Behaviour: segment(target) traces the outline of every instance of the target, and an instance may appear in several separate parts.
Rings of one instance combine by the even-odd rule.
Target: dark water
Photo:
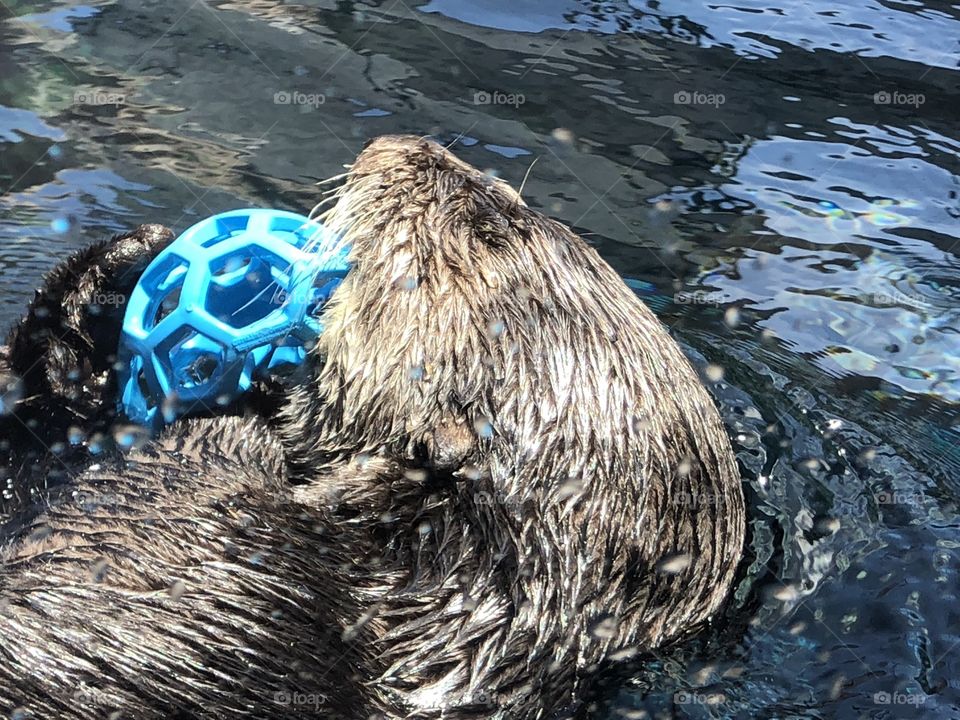
[[[0,324],[13,322],[44,271],[72,249],[149,219],[181,230],[206,215],[247,204],[307,211],[319,196],[312,183],[339,172],[368,138],[388,132],[427,134],[458,143],[458,154],[520,186],[529,204],[578,228],[620,272],[651,284],[643,295],[694,356],[726,372],[715,388],[750,483],[753,543],[736,605],[716,632],[662,657],[610,699],[598,717],[837,718],[960,717],[960,613],[958,593],[960,458],[960,129],[960,5],[948,2],[735,0],[726,3],[547,0],[431,0],[425,4],[257,0],[69,3],[2,1],[0,21]]]

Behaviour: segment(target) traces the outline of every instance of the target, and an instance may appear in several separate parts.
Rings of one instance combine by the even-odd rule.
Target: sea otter
[[[0,542],[0,705],[60,717],[274,717],[297,714],[351,720],[369,718],[530,720],[582,716],[598,674],[688,633],[716,614],[730,588],[744,540],[744,502],[737,468],[718,413],[675,341],[598,254],[567,228],[529,208],[509,185],[474,169],[431,140],[386,136],[370,143],[353,164],[325,221],[352,246],[352,268],[324,311],[324,331],[295,385],[224,417],[177,421],[159,438],[123,456],[111,454],[55,484],[26,479]],[[109,422],[109,379],[85,384],[76,397],[35,398],[45,388],[30,384],[12,420],[30,425],[32,409],[82,401],[92,423]],[[108,347],[71,347],[77,367],[103,367]],[[155,254],[142,229],[120,240]],[[108,337],[113,319],[100,315],[84,318]],[[11,375],[28,362],[11,346]],[[31,314],[23,322],[34,330],[52,320]]]

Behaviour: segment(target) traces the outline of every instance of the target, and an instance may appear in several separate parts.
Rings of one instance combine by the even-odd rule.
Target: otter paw
[[[114,418],[114,384],[111,377],[126,301],[146,266],[174,237],[170,230],[160,225],[142,225],[135,230],[76,252],[47,275],[23,319],[12,329],[0,351],[0,377],[4,378],[4,394],[0,423],[10,426],[3,435],[18,453],[42,452],[64,441],[68,428],[79,425],[86,433],[107,425]]]

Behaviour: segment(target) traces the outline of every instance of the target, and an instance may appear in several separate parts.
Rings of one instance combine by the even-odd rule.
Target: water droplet
[[[724,320],[727,326],[731,328],[734,328],[738,326],[740,322],[740,310],[736,307],[730,307],[725,311]]]
[[[51,221],[50,225],[52,230],[57,233],[64,233],[68,231],[70,227],[70,223],[68,219],[64,218],[56,218]]]
[[[553,139],[558,142],[567,145],[573,145],[575,138],[574,134],[570,129],[558,127],[553,130],[551,134]]]
[[[354,461],[357,468],[362,470],[371,460],[371,455],[365,453],[361,453],[356,456]]]
[[[171,600],[178,601],[183,595],[186,589],[185,583],[181,580],[177,580],[172,584],[168,590],[168,594]]]
[[[504,322],[500,320],[496,320],[490,322],[487,327],[488,335],[492,338],[498,338],[503,332],[505,328]]]
[[[22,399],[23,393],[23,387],[19,378],[12,376],[6,376],[0,379],[0,415],[11,412],[14,406]]]
[[[740,678],[746,672],[746,668],[740,665],[734,665],[725,671],[722,675],[723,678],[734,679]]]
[[[792,602],[799,599],[800,595],[796,587],[790,585],[786,585],[777,588],[772,592],[772,596],[777,600],[784,602]]]
[[[724,376],[724,370],[721,366],[714,364],[709,364],[705,369],[705,374],[708,380],[712,383],[717,383],[723,380]]]
[[[635,647],[627,647],[613,653],[609,656],[611,661],[618,662],[629,660],[635,657],[639,654],[639,650]]]
[[[149,439],[149,433],[143,426],[135,425],[123,425],[115,428],[113,434],[115,443],[123,450],[128,450],[142,447]]]
[[[474,427],[479,437],[486,439],[492,438],[494,433],[492,425],[488,419],[484,417],[479,417],[474,423]]]
[[[580,494],[584,491],[583,479],[578,476],[568,476],[562,485],[558,488],[558,499],[567,499]]]
[[[840,520],[836,518],[831,517],[829,518],[825,518],[819,521],[816,525],[816,529],[823,533],[832,534],[838,531],[841,526]]]
[[[409,468],[404,471],[403,474],[405,478],[414,482],[424,482],[428,476],[426,470],[418,468]]]
[[[161,414],[165,423],[170,424],[174,422],[178,413],[179,407],[179,399],[177,393],[171,393],[165,396],[161,404]]]
[[[658,572],[665,574],[674,575],[679,574],[689,567],[692,561],[692,557],[688,554],[675,554],[664,558],[658,563],[657,568]]]
[[[104,437],[101,433],[97,433],[90,438],[87,448],[92,455],[100,454],[104,450],[103,445]]]
[[[103,581],[109,568],[109,563],[104,557],[95,562],[91,568],[91,578],[93,582],[98,583]]]
[[[76,426],[71,426],[67,432],[67,439],[70,445],[79,445],[84,442],[85,436],[82,430]]]
[[[40,543],[51,536],[52,536],[53,532],[52,528],[46,525],[42,525],[32,532],[30,533],[29,538],[30,542],[35,543]]]
[[[618,628],[618,622],[616,618],[610,614],[606,616],[594,621],[589,629],[590,634],[599,639],[610,639],[615,636]]]

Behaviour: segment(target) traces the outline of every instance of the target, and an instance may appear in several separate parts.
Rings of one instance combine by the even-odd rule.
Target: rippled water
[[[427,134],[458,143],[458,154],[520,186],[529,204],[578,228],[637,287],[696,360],[723,367],[726,379],[714,387],[745,470],[752,504],[751,549],[735,605],[715,630],[697,642],[667,652],[608,698],[600,718],[656,716],[817,718],[960,717],[960,613],[957,609],[960,469],[960,264],[956,253],[960,231],[960,5],[947,2],[736,0],[724,5],[672,1],[485,0],[283,3],[276,0],[37,3],[2,1],[0,11],[0,323],[13,322],[45,271],[68,251],[148,219],[181,230],[203,216],[245,204],[308,210],[317,197],[313,182],[339,172],[368,138],[388,132]]]

